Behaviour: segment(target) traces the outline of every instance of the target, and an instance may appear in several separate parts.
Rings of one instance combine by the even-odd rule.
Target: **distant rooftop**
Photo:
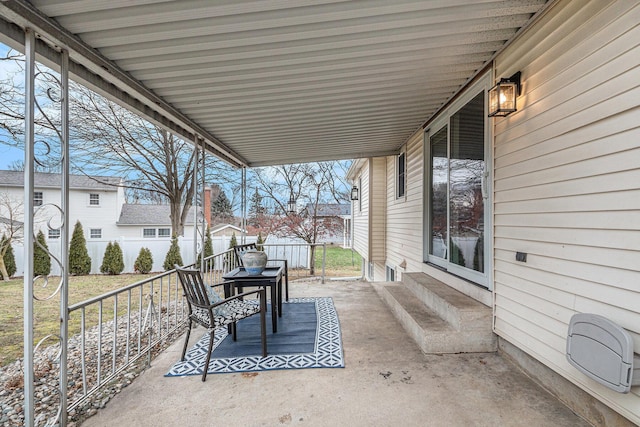
[[[170,205],[135,204],[123,204],[121,212],[117,225],[142,225],[167,226],[171,226],[170,213]],[[194,208],[191,206],[184,225],[193,225],[194,221]]]
[[[69,185],[71,189],[82,189],[112,191],[117,191],[117,186],[121,184],[123,178],[110,176],[99,176],[69,175]],[[35,188],[59,188],[61,185],[61,174],[36,172],[33,177],[35,177],[34,184]],[[18,171],[0,170],[0,186],[15,187],[24,187],[24,172]]]
[[[311,216],[325,217],[338,216],[347,216],[351,214],[351,204],[317,204],[317,214],[313,212],[315,212],[314,206],[310,203],[307,207]]]

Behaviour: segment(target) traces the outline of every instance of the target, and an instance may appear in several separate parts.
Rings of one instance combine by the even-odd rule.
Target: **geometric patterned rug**
[[[236,351],[231,348],[244,339],[250,339],[241,328],[243,322],[260,316],[253,316],[238,323],[238,342],[233,342],[225,327],[219,329],[215,332],[213,351],[207,373],[231,373],[286,369],[325,368],[344,368],[344,361],[340,327],[337,314],[331,298],[295,298],[283,303],[283,317],[278,319],[278,337],[274,337],[270,330],[270,314],[267,318],[267,335],[268,355],[264,358],[259,355],[244,355],[228,356],[229,351]],[[209,342],[209,335],[206,331],[203,336],[186,354],[184,361],[178,361],[165,376],[202,375],[201,367],[205,361]],[[287,322],[291,322],[295,330],[295,324],[300,322],[300,316],[286,316],[296,304],[313,305],[311,310],[315,312],[315,320],[310,324],[315,330],[311,330],[311,338],[300,337],[301,333],[294,331],[287,333]],[[225,349],[227,355],[218,358],[216,350],[222,351],[225,346],[232,349]],[[286,353],[281,354],[281,349],[286,349]],[[311,317],[307,316],[307,324]],[[307,341],[304,345],[300,342]],[[283,343],[274,342],[278,340]]]

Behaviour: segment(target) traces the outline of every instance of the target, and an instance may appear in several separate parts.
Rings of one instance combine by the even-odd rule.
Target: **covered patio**
[[[306,425],[313,426],[340,425],[363,426],[484,426],[507,425],[540,426],[585,426],[589,425],[502,356],[492,353],[425,355],[402,329],[370,283],[354,281],[324,283],[292,282],[291,297],[332,297],[340,320],[346,368],[287,370],[245,373],[211,374],[203,384],[199,375],[184,377],[163,377],[180,356],[182,343],[180,339],[153,361],[152,366],[82,425],[87,426],[133,425],[140,426],[175,425],[210,426]],[[202,327],[192,332],[192,344],[206,332]]]
[[[300,1],[218,1],[7,0],[0,2],[0,40],[26,54],[25,212],[33,212],[35,61],[61,72],[61,174],[69,177],[69,142],[68,79],[79,82],[238,168],[254,167],[340,159],[371,160],[373,167],[358,177],[359,205],[363,227],[357,232],[379,239],[367,241],[369,277],[394,281],[396,273],[429,272],[488,307],[490,320],[487,325],[503,344],[518,349],[547,376],[544,385],[569,384],[564,400],[587,396],[571,407],[595,424],[616,423],[603,414],[616,412],[630,423],[638,420],[638,388],[623,396],[586,379],[565,360],[566,324],[573,312],[602,312],[632,331],[637,346],[637,237],[637,173],[637,38],[639,6],[625,1],[506,0]],[[380,283],[336,282],[322,285],[299,283],[292,287],[291,297],[333,297],[342,327],[346,369],[319,369],[214,375],[204,384],[198,377],[164,378],[166,371],[180,356],[180,340],[153,362],[152,367],[84,425],[273,425],[294,423],[316,425],[585,425],[583,420],[508,361],[508,352],[425,355],[398,323],[375,292]],[[471,101],[478,92],[479,145],[487,160],[477,180],[477,198],[486,204],[487,230],[481,281],[469,282],[448,258],[442,263],[454,273],[446,274],[427,252],[435,246],[425,230],[433,204],[425,190],[434,180],[430,140]],[[49,422],[67,425],[66,346],[68,305],[66,271],[60,283],[60,417]],[[487,114],[490,87],[503,80],[513,85],[513,106],[519,93],[519,114],[508,118]],[[33,267],[25,265],[25,366],[33,368]],[[34,425],[33,371],[25,369],[25,425]],[[68,243],[68,182],[61,181],[61,242]],[[33,240],[33,218],[25,218],[25,239]],[[613,215],[619,214],[612,230],[600,229]],[[519,229],[536,217],[541,222],[531,230]],[[602,33],[589,34],[593,24],[601,24]],[[68,266],[68,254],[62,254],[61,266]],[[576,223],[585,239],[577,240]],[[464,267],[473,266],[471,251]],[[554,194],[546,186],[560,186]]]

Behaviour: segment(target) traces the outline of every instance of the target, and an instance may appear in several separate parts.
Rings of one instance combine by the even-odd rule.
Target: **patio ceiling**
[[[83,80],[99,88],[98,80],[102,78],[133,98],[110,94],[158,122],[158,114],[187,133],[196,133],[204,138],[210,150],[236,165],[256,166],[335,159],[356,158],[397,153],[406,139],[439,109],[545,6],[545,0],[518,0],[498,1],[476,0],[262,0],[31,0],[0,1],[0,16],[9,23],[2,26],[5,42],[17,40],[8,36],[10,26],[31,27],[52,44],[69,47],[71,60],[80,66],[70,70]],[[103,83],[103,92],[110,92]]]

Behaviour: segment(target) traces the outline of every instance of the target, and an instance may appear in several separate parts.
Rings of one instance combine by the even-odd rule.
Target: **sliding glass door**
[[[470,97],[461,106],[436,122],[429,132],[426,141],[428,145],[428,197],[426,197],[427,229],[431,233],[427,238],[427,261],[436,264],[455,274],[487,287],[489,282],[485,273],[488,268],[485,256],[487,243],[485,226],[488,213],[486,188],[487,182],[486,145],[486,133],[485,93],[483,89]]]

